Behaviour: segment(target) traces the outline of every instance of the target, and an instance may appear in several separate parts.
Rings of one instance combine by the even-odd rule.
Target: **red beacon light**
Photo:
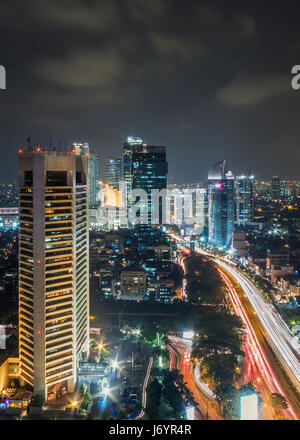
[[[41,152],[41,148],[39,145],[36,149],[36,152]]]
[[[77,151],[73,148],[72,151],[73,154]]]
[[[18,153],[21,154],[23,153],[23,151],[20,147],[20,149],[18,149]]]

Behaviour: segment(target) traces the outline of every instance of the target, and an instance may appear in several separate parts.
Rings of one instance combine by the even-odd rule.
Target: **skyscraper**
[[[99,157],[97,153],[91,150],[88,142],[83,143],[73,143],[72,148],[73,153],[77,155],[85,155],[88,159],[88,197],[89,207],[93,208],[99,205],[98,197],[99,185],[98,183],[99,179]]]
[[[128,211],[131,206],[131,199],[132,177],[132,154],[136,152],[141,152],[143,149],[143,141],[140,137],[128,136],[126,141],[123,145],[123,176],[125,187],[125,192],[126,204]]]
[[[274,176],[272,179],[271,184],[271,196],[273,201],[276,200],[280,200],[281,196],[281,189],[280,180],[278,176]]]
[[[220,248],[227,249],[231,246],[232,240],[232,234],[234,226],[234,177],[231,171],[226,171],[226,160],[214,164],[208,174],[209,206],[209,242],[214,245]]]
[[[98,195],[99,187],[99,159],[98,154],[93,151],[90,151],[88,157],[88,196],[89,206],[90,208],[95,207],[99,205]]]
[[[21,378],[33,387],[35,394],[47,395],[56,384],[64,383],[68,390],[72,392],[76,379],[78,361],[87,354],[89,349],[89,277],[87,184],[88,162],[87,156],[70,152],[46,151],[36,148],[35,150],[19,152],[19,197],[20,219],[19,244],[19,351]]]
[[[122,166],[122,158],[118,157],[108,157],[106,158],[105,159],[105,183],[116,189],[119,189],[119,183],[122,178],[123,173]]]
[[[253,221],[254,209],[254,176],[248,176],[242,175],[236,177],[236,219],[239,225],[246,225],[245,224]]]
[[[168,165],[166,159],[166,146],[156,146],[144,145],[143,150],[132,154],[132,189],[144,189],[148,197],[148,202],[145,208],[147,212],[147,224],[151,229],[151,222],[153,222],[154,204],[155,202],[151,196],[151,190],[161,190],[167,188],[167,179]],[[161,224],[166,221],[166,212],[162,210],[166,209],[166,194],[158,199],[158,206],[156,224]]]

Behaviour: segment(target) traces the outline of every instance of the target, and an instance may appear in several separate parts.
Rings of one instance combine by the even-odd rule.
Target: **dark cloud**
[[[12,0],[0,3],[0,62],[7,70],[7,91],[0,91],[0,151],[7,156],[0,169],[2,180],[11,179],[16,169],[16,148],[30,135],[38,142],[48,142],[51,132],[56,142],[71,143],[74,139],[91,141],[101,156],[120,154],[121,145],[130,129],[150,143],[167,144],[170,174],[179,181],[203,179],[211,163],[226,157],[233,171],[242,172],[250,161],[259,177],[277,174],[282,176],[299,177],[298,165],[299,157],[298,141],[300,130],[297,115],[300,109],[300,92],[292,91],[290,85],[292,65],[299,64],[299,28],[297,19],[298,5],[292,2],[283,9],[280,1],[263,6],[261,2],[246,1],[150,0]]]
[[[217,91],[217,97],[220,101],[232,106],[252,106],[263,102],[274,97],[276,97],[286,93],[291,93],[290,81],[288,75],[281,75],[273,73],[269,74],[251,75],[240,73],[228,84]]]

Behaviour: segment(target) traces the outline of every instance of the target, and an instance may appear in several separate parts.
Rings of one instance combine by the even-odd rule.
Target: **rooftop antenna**
[[[249,164],[248,171],[249,178],[251,175],[251,164]]]
[[[28,137],[26,140],[27,144],[27,149],[28,151],[32,151],[31,138],[32,137]]]
[[[50,142],[49,147],[50,145],[50,150],[52,150],[53,144],[53,137],[51,132],[50,135]]]

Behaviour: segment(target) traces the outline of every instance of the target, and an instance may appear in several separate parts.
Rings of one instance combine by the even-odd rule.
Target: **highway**
[[[170,343],[167,347],[171,355],[172,361],[172,368],[177,369],[183,374],[185,381],[193,396],[197,404],[198,408],[195,412],[195,416],[197,420],[220,420],[221,418],[218,412],[218,405],[211,396],[211,392],[206,385],[202,388],[201,380],[199,384],[198,378],[193,365],[190,360],[190,356],[192,347],[192,341],[173,336],[169,336]]]
[[[231,301],[236,312],[242,319],[246,326],[247,340],[247,344],[250,351],[247,353],[248,359],[252,359],[256,363],[251,368],[262,372],[263,378],[270,392],[277,392],[283,395],[288,399],[289,407],[285,418],[294,419],[299,419],[300,415],[299,400],[296,394],[300,392],[300,364],[299,360],[300,346],[296,338],[292,335],[287,326],[271,304],[266,301],[257,287],[243,274],[225,259],[212,254],[195,245],[195,252],[212,258],[222,271],[223,275],[223,280],[229,289]],[[184,246],[185,242],[182,238],[174,234],[168,234],[175,240],[181,243],[181,247],[185,254],[190,253],[189,249]],[[244,298],[240,298],[241,294],[237,293],[233,286],[228,286],[231,282],[227,275],[228,275],[242,288]],[[293,387],[298,391],[296,392],[292,389]],[[259,334],[260,341],[257,339]],[[225,281],[227,276],[227,284]]]

